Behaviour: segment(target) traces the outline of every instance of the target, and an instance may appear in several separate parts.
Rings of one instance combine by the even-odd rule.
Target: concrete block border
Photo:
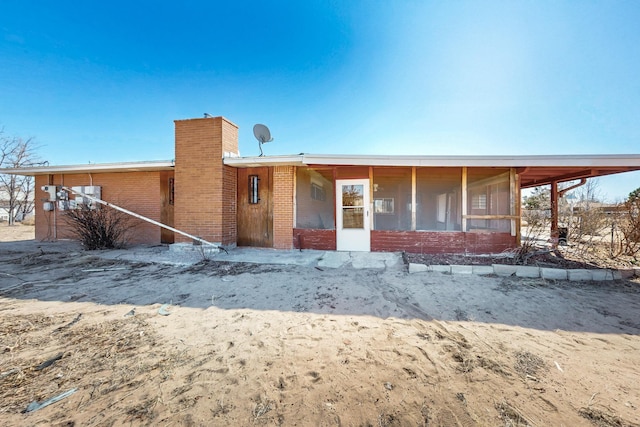
[[[409,263],[408,270],[410,274],[426,272],[437,272],[451,274],[464,274],[487,275],[494,274],[498,276],[515,276],[525,278],[540,278],[552,280],[587,281],[603,281],[620,280],[624,278],[640,277],[640,268],[627,269],[623,270],[605,269],[567,269],[545,268],[540,267],[496,264],[489,266],[447,265],[429,265]]]

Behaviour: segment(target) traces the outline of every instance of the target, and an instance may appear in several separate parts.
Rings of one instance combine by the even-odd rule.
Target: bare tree
[[[8,209],[8,219],[9,225],[13,225],[17,217],[21,219],[33,211],[34,205],[34,179],[30,176],[24,176],[0,173],[0,202],[4,208]],[[42,165],[47,163],[38,159],[35,152],[38,147],[32,138],[24,139],[17,137],[7,137],[0,129],[0,168],[18,168]]]
[[[627,199],[623,203],[619,204],[619,214],[617,218],[615,230],[617,231],[618,244],[615,249],[612,241],[612,256],[620,255],[624,255],[636,257],[640,250],[640,187],[630,193]]]
[[[602,208],[602,196],[600,190],[598,179],[589,179],[584,186],[580,188],[577,192],[578,201],[574,212],[572,212],[572,220],[569,228],[569,232],[575,242],[579,245],[581,250],[585,252],[592,250],[595,244],[599,243],[603,234],[610,223],[606,213]]]

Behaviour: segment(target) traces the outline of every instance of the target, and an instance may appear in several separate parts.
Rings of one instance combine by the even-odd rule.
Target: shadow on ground
[[[437,273],[407,274],[403,265],[384,265],[380,268],[354,268],[351,263],[339,268],[320,267],[321,262],[310,265],[284,265],[208,260],[185,266],[178,266],[120,259],[123,251],[83,252],[75,243],[52,244],[22,243],[12,244],[0,243],[0,295],[5,298],[1,305],[10,304],[10,299],[73,302],[90,302],[106,305],[124,304],[138,306],[169,304],[174,310],[180,307],[265,310],[432,320],[483,322],[538,329],[640,335],[640,322],[637,317],[640,307],[640,287],[637,281],[581,282],[558,282],[534,279],[452,275]]]

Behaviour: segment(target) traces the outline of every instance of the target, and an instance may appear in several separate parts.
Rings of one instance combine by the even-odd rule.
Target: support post
[[[550,235],[551,239],[552,247],[557,247],[559,240],[558,222],[559,214],[558,210],[559,205],[558,201],[559,197],[558,188],[558,181],[551,181],[551,193],[550,197],[551,207],[551,226]]]
[[[461,192],[462,192],[461,196],[462,224],[462,231],[465,232],[467,231],[467,217],[468,211],[467,206],[468,202],[467,197],[467,167],[462,167],[462,185]]]
[[[412,181],[411,204],[411,230],[416,232],[417,226],[417,174],[416,167],[412,167]]]

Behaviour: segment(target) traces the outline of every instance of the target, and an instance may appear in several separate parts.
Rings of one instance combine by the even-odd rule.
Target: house
[[[14,200],[14,205],[11,213],[11,197],[6,187],[0,186],[0,222],[9,222],[10,216],[13,216],[13,221],[21,222],[31,217],[32,213],[30,211],[34,201],[28,197],[25,198],[25,191],[19,188],[15,190],[13,194]]]
[[[63,211],[88,201],[57,194],[62,187],[74,187],[190,235],[228,247],[238,246],[363,251],[401,251],[424,253],[496,253],[520,244],[520,190],[550,183],[556,207],[558,198],[557,183],[640,169],[640,155],[494,156],[421,156],[321,155],[305,154],[281,156],[239,157],[238,126],[222,117],[175,120],[175,161],[162,161],[64,166],[49,166],[7,170],[3,172],[36,176],[36,240],[52,240],[71,237]],[[141,221],[130,241],[145,244],[192,242],[190,237]]]

